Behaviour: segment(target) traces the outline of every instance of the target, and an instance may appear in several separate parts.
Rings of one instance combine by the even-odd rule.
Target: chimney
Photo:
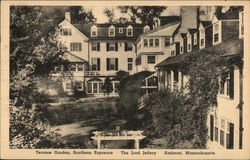
[[[198,7],[196,6],[183,6],[180,8],[181,22],[181,32],[186,32],[188,28],[189,29],[197,29],[198,27]]]
[[[70,12],[65,12],[65,19],[71,23],[71,17]]]

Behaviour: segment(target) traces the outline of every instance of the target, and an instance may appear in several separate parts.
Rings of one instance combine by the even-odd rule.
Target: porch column
[[[135,139],[135,149],[139,149],[139,139]]]
[[[97,149],[100,149],[101,145],[101,140],[99,138],[97,141]]]
[[[174,89],[174,73],[172,69],[171,71],[171,77],[170,81],[171,91],[175,90]]]
[[[179,80],[178,85],[178,89],[180,90],[182,87],[182,73],[179,69],[178,71],[178,75],[179,73],[178,78],[178,82]]]

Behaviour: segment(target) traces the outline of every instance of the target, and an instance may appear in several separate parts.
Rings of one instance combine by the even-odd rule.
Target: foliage
[[[96,19],[92,12],[92,10],[88,11],[83,7],[81,6],[73,6],[69,7],[69,8],[71,15],[72,18],[71,19],[72,23],[95,23],[96,21]]]
[[[134,122],[137,120],[136,115],[138,103],[138,98],[140,98],[143,94],[143,90],[139,87],[141,87],[142,80],[152,74],[152,72],[146,71],[142,71],[144,72],[140,72],[133,75],[130,75],[120,81],[120,84],[118,85],[118,89],[120,97],[120,102],[122,110],[123,118],[127,120],[129,125],[131,126],[127,126],[131,129],[135,129],[139,124]]]
[[[47,106],[48,97],[45,93],[40,91],[38,86],[37,77],[48,75],[51,68],[58,64],[64,63],[65,47],[56,41],[57,31],[54,23],[48,22],[41,12],[42,7],[18,6],[11,6],[10,9],[10,138],[10,148],[43,148],[47,146],[52,148],[60,146],[56,141],[59,137],[54,133],[47,130],[46,120],[49,115],[47,111],[48,104]]]
[[[194,117],[193,107],[191,102],[189,98],[181,92],[171,92],[168,90],[162,91],[151,93],[149,97],[146,101],[145,112],[148,112],[152,114],[152,121],[148,119],[153,124],[153,128],[150,129],[159,137],[165,137],[166,143],[164,148],[177,148],[180,144],[190,142],[194,139],[197,133],[195,129],[196,121],[191,117]],[[187,148],[195,148],[194,144],[188,143]]]
[[[121,71],[116,72],[116,77],[121,81],[129,76],[129,73],[125,71],[119,70]]]
[[[108,19],[109,23],[114,23],[114,15],[115,17],[114,13],[114,9],[111,9],[105,8],[103,12],[104,14]]]
[[[152,28],[154,25],[154,19],[159,17],[161,14],[167,7],[161,6],[118,6],[118,8],[122,14],[123,13],[129,14],[130,18],[130,20],[132,23],[136,23],[136,20],[138,20],[142,22],[143,24],[147,24]]]
[[[109,95],[113,90],[113,86],[111,81],[109,77],[106,77],[104,82],[102,90],[103,89],[104,90],[104,94],[105,94]]]
[[[167,91],[150,94],[144,111],[147,116],[148,121],[146,125],[151,127],[152,134],[156,135],[160,137],[165,137],[166,143],[165,147],[170,148],[182,149],[185,148],[206,148],[207,138],[207,117],[209,109],[217,105],[217,95],[219,88],[218,80],[221,74],[228,70],[232,63],[238,65],[242,65],[241,58],[232,58],[228,61],[227,57],[221,58],[221,55],[227,53],[235,53],[236,49],[238,53],[242,53],[240,48],[242,41],[232,41],[200,51],[197,51],[184,57],[178,67],[188,78],[187,88],[184,88],[186,96],[181,92],[176,91],[172,92]]]

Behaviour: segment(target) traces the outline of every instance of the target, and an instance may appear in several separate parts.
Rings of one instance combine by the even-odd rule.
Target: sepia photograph
[[[10,4],[5,15],[10,22],[0,25],[8,28],[8,46],[1,46],[2,50],[8,48],[7,52],[1,52],[1,57],[8,57],[6,62],[1,58],[1,81],[8,85],[7,95],[2,96],[4,87],[1,83],[1,97],[7,97],[7,103],[1,103],[1,107],[8,118],[4,125],[7,125],[6,139],[9,143],[2,148],[12,151],[32,150],[36,156],[66,155],[71,156],[112,156],[114,149],[118,149],[120,155],[153,156],[161,156],[156,150],[163,150],[162,155],[167,156],[217,155],[217,151],[247,150],[249,133],[249,106],[246,100],[247,86],[244,73],[246,73],[244,44],[246,5],[183,5],[179,2],[174,5],[144,5],[140,3],[133,5],[123,3],[105,4],[111,1],[98,5],[64,5],[60,3],[53,5],[43,5]],[[3,124],[3,114],[1,114],[1,124]],[[1,7],[1,17],[4,12]]]

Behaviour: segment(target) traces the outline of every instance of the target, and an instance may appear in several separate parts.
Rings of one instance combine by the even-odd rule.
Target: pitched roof
[[[69,52],[66,52],[66,57],[68,61],[73,62],[80,62],[87,63],[87,61],[80,57],[73,54]]]
[[[212,23],[211,21],[201,21],[201,23],[203,26],[205,28],[213,24]]]
[[[143,33],[144,24],[128,24],[130,23],[122,24],[117,24],[106,23],[102,24],[73,24],[76,28],[91,40],[134,40],[142,33]],[[95,37],[91,37],[91,28],[93,25],[97,26],[97,36]],[[109,28],[112,24],[115,28],[115,36],[113,37],[109,37]],[[133,36],[129,37],[127,35],[127,27],[131,25],[133,28]],[[119,28],[123,28],[123,33],[119,33]]]
[[[148,32],[142,34],[138,37],[147,36],[151,34],[154,33],[154,36],[172,36],[175,31],[179,28],[180,24],[179,22],[172,22],[174,23],[170,23],[162,26],[158,28],[152,30]]]
[[[212,53],[216,50],[219,51],[223,50],[225,52],[221,52],[224,54],[220,56],[223,57],[230,57],[235,55],[239,55],[242,51],[243,47],[243,40],[239,39],[236,40],[232,40],[227,42],[222,43],[218,45],[203,49],[196,51],[191,52],[177,55],[178,56],[169,57],[164,60],[155,66],[158,67],[169,67],[174,66],[178,64],[183,62],[185,58],[186,57],[191,56],[194,54],[202,54],[208,52],[208,53]]]
[[[192,34],[196,33],[198,30],[199,29],[188,29],[189,33]]]

